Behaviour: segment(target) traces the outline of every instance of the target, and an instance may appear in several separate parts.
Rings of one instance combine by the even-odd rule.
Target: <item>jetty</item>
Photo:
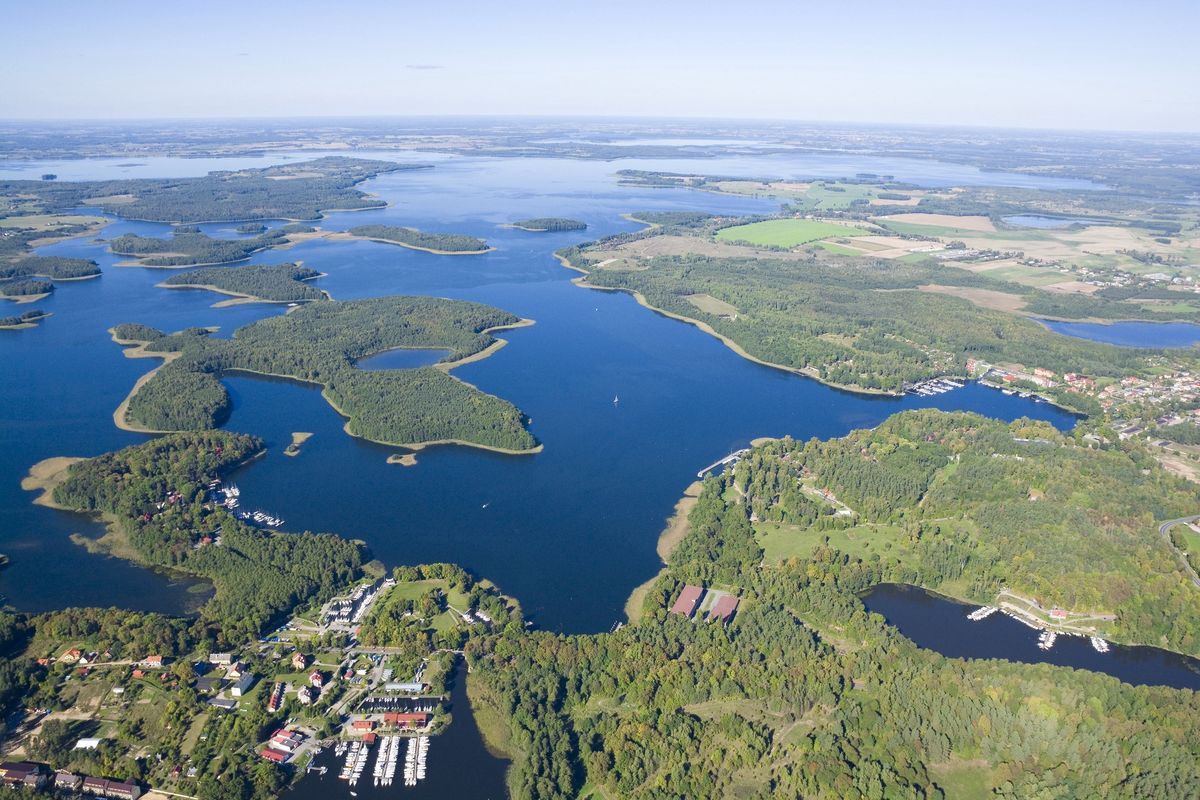
[[[995,606],[983,606],[971,612],[967,616],[970,621],[980,621],[990,616],[999,610],[999,608]]]
[[[703,479],[708,474],[720,468],[736,463],[741,460],[744,456],[750,452],[751,448],[744,448],[734,452],[702,469],[697,474],[697,478]]]

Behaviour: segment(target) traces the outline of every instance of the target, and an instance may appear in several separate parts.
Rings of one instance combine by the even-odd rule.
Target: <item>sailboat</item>
[[[615,405],[619,404],[619,397],[616,395],[614,395],[613,402],[614,406]]]

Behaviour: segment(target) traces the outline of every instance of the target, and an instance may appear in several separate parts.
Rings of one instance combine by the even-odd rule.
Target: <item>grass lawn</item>
[[[755,245],[791,247],[827,238],[870,234],[866,229],[816,220],[800,219],[776,219],[728,228],[717,231],[716,238],[720,241],[745,241]]]
[[[961,761],[953,758],[949,763],[931,766],[930,770],[936,782],[943,790],[947,800],[981,800],[992,796],[992,772],[986,764]]]
[[[755,523],[756,537],[764,552],[764,560],[768,563],[778,563],[793,557],[806,557],[828,537],[832,546],[851,555],[865,559],[873,552],[885,552],[890,544],[892,548],[902,548],[899,536],[900,529],[894,526],[872,525],[856,526],[848,529],[823,531],[802,526],[768,522]]]

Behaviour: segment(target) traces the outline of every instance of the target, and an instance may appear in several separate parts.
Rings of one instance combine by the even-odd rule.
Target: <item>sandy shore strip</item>
[[[656,544],[656,551],[663,565],[662,569],[652,577],[632,590],[624,608],[625,615],[629,623],[635,623],[641,616],[647,595],[654,584],[666,571],[666,565],[670,556],[688,532],[688,517],[698,501],[702,488],[701,481],[695,481],[686,488],[682,497],[676,504],[672,515],[668,518]]]
[[[291,443],[284,449],[284,454],[290,457],[299,456],[301,446],[311,438],[314,434],[310,432],[293,432],[291,435]]]

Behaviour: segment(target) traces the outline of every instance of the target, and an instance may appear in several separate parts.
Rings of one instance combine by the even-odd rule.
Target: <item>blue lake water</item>
[[[440,349],[412,349],[398,348],[373,355],[358,361],[356,365],[365,370],[382,370],[412,368],[431,366],[449,355],[451,351]]]
[[[922,407],[971,410],[1006,419],[1027,415],[1069,428],[1074,419],[1055,408],[974,385],[933,398],[880,398],[843,393],[798,376],[749,362],[694,327],[650,312],[626,294],[579,289],[551,254],[563,245],[639,228],[619,215],[634,210],[702,210],[723,213],[763,213],[776,208],[768,201],[678,190],[618,186],[614,169],[650,163],[442,157],[435,169],[384,175],[363,185],[389,202],[387,209],[332,214],[319,225],[334,231],[374,221],[485,237],[497,250],[481,256],[445,257],[374,242],[311,242],[254,257],[255,264],[300,261],[329,275],[320,284],[338,300],[407,292],[495,304],[537,324],[499,334],[511,343],[489,358],[454,370],[454,375],[519,406],[545,450],[537,455],[507,456],[453,445],[422,450],[414,468],[386,464],[393,449],[350,438],[315,386],[240,376],[227,378],[235,406],[226,427],[265,437],[271,451],[235,475],[245,503],[287,519],[286,529],[329,531],[364,540],[387,565],[451,560],[499,583],[541,627],[576,632],[607,630],[620,615],[627,593],[658,570],[655,543],[664,521],[698,469],[758,436],[830,437],[877,423],[899,410]],[[55,313],[39,327],[0,335],[0,542],[14,563],[0,574],[0,590],[19,608],[35,610],[70,605],[112,605],[180,612],[197,602],[185,583],[87,552],[67,539],[72,531],[95,537],[100,526],[85,517],[33,506],[18,482],[32,464],[51,455],[93,456],[147,438],[114,428],[111,412],[155,361],[126,359],[105,331],[120,322],[141,322],[167,330],[215,324],[222,334],[285,309],[268,304],[211,308],[221,295],[157,289],[165,270],[117,268],[102,244],[87,237],[42,248],[40,253],[95,258],[105,270],[99,279],[64,284],[37,307]],[[550,215],[585,220],[589,231],[530,234],[497,226],[520,218]],[[79,179],[105,173],[113,165],[79,161],[28,167]],[[169,234],[169,225],[115,220],[100,236]],[[978,177],[973,168],[929,164],[929,182]],[[900,172],[876,158],[851,163],[837,174]],[[295,459],[281,454],[294,430],[315,433]],[[774,171],[750,158],[723,167],[721,171]],[[174,159],[140,159],[149,174],[176,166]],[[206,160],[184,159],[193,175],[214,166]],[[695,161],[652,162],[693,170]]]
[[[1058,217],[1033,214],[1022,214],[1002,217],[1002,221],[1013,226],[1040,229],[1056,229],[1069,227],[1074,224],[1086,225],[1095,223],[1094,221],[1080,218]]]
[[[1128,321],[1109,324],[1039,320],[1046,327],[1060,334],[1121,346],[1153,348],[1186,348],[1200,343],[1200,325],[1192,323],[1161,323]]]
[[[865,593],[863,600],[868,610],[879,614],[917,645],[953,658],[998,659],[1028,663],[1046,663],[1106,673],[1134,685],[1159,685],[1200,690],[1200,661],[1157,648],[1111,645],[1108,653],[1100,654],[1084,637],[1060,636],[1051,650],[1043,651],[1037,647],[1038,631],[1001,613],[996,613],[978,622],[969,620],[966,615],[975,608],[913,586],[882,584]]]

